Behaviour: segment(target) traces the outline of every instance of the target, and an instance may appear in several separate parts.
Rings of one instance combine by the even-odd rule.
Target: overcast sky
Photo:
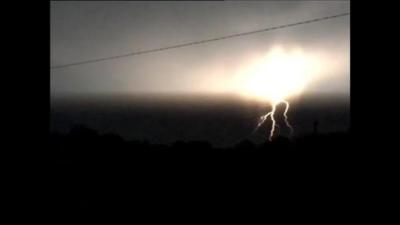
[[[268,1],[182,2],[178,1],[172,2],[80,2],[56,1],[51,3],[51,66],[59,65],[134,52],[254,30],[321,17],[350,12],[350,1]],[[247,63],[250,58],[263,54],[277,44],[284,47],[299,46],[307,52],[326,55],[330,62],[323,67],[327,68],[321,76],[325,77],[310,85],[307,90],[313,92],[349,93],[349,77],[350,31],[349,16],[246,36],[160,52],[64,68],[51,71],[51,95],[74,93],[194,92],[223,92],[228,90],[228,84],[237,71]]]

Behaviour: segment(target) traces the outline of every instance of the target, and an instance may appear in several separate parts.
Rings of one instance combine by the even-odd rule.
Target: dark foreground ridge
[[[54,208],[73,209],[85,212],[103,210],[129,210],[133,207],[171,207],[171,203],[185,205],[197,205],[206,204],[207,210],[216,210],[221,207],[232,211],[259,210],[272,211],[289,204],[299,215],[291,215],[295,222],[307,217],[308,222],[324,222],[321,224],[346,224],[352,209],[352,182],[356,179],[352,166],[356,155],[353,151],[348,133],[338,133],[322,135],[314,134],[291,140],[284,137],[278,137],[273,141],[257,145],[246,139],[229,148],[215,148],[209,143],[205,141],[176,142],[171,145],[155,145],[145,141],[127,141],[114,134],[99,135],[96,131],[82,126],[76,126],[66,135],[50,133],[50,147],[47,155],[53,166],[54,188],[54,198],[52,203]]]

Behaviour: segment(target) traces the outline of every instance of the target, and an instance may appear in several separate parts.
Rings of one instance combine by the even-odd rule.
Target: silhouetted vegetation
[[[283,201],[287,198],[300,198],[294,201],[318,201],[321,207],[317,213],[337,213],[336,208],[340,205],[344,211],[343,199],[349,196],[343,185],[351,181],[352,176],[349,170],[349,162],[355,158],[351,151],[348,133],[314,134],[290,140],[284,137],[277,137],[273,142],[255,143],[248,140],[239,140],[237,144],[228,148],[216,148],[206,141],[177,141],[169,145],[152,144],[145,140],[125,140],[114,134],[100,134],[89,128],[82,126],[76,126],[67,134],[50,133],[49,159],[54,166],[55,185],[63,190],[54,200],[54,204],[69,208],[96,209],[128,207],[138,201],[142,204],[151,204],[152,199],[158,202],[178,201],[173,196],[178,192],[191,197],[193,201],[201,201],[210,198],[229,204],[233,202],[247,204],[249,200],[272,201]]]
[[[145,140],[125,140],[119,136],[111,133],[101,134],[94,130],[81,125],[73,127],[68,134],[50,133],[50,143],[49,154],[53,160],[75,162],[85,160],[85,163],[98,160],[103,161],[117,160],[118,161],[126,161],[135,160],[135,157],[152,156],[159,155],[165,157],[169,156],[173,157],[178,156],[193,157],[226,156],[243,155],[285,156],[289,153],[298,157],[305,154],[312,154],[323,155],[333,157],[343,154],[348,154],[349,134],[345,133],[318,134],[314,132],[313,134],[295,138],[294,140],[281,136],[277,137],[271,142],[267,141],[258,145],[246,139],[238,141],[236,145],[226,148],[216,148],[206,141],[176,141],[170,145],[152,144]]]

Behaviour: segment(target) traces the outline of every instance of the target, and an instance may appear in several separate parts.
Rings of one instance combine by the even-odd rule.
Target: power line
[[[310,23],[331,19],[349,15],[351,14],[348,12],[346,13],[338,14],[336,15],[318,18],[299,22],[288,24],[277,26],[267,28],[248,32],[241,33],[225,36],[204,40],[186,43],[172,46],[153,49],[134,52],[127,54],[114,56],[95,59],[83,61],[67,64],[56,66],[50,67],[50,69],[56,69],[85,64],[98,62],[103,61],[120,58],[132,56],[149,53],[167,50],[177,48],[200,44],[215,41],[221,40],[243,36],[263,32],[280,29]]]

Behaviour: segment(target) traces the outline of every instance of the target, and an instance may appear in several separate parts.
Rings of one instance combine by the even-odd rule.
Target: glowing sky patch
[[[300,94],[318,73],[321,63],[316,58],[306,54],[299,48],[291,50],[286,50],[281,47],[275,47],[264,56],[249,65],[239,72],[239,74],[234,82],[236,92],[248,97],[254,97],[260,100],[275,103]]]
[[[279,127],[274,117],[277,105],[281,103],[285,104],[284,116],[286,125],[290,130],[290,137],[293,132],[293,128],[290,124],[287,114],[289,109],[290,104],[287,100],[292,97],[300,94],[319,72],[322,61],[310,55],[305,53],[299,48],[288,50],[278,46],[272,49],[264,56],[249,65],[242,70],[235,81],[235,85],[236,91],[245,96],[259,99],[263,101],[270,102],[272,107],[271,111],[260,117],[259,121],[256,127],[255,131],[270,118],[272,122],[268,140],[272,141],[276,127]]]

